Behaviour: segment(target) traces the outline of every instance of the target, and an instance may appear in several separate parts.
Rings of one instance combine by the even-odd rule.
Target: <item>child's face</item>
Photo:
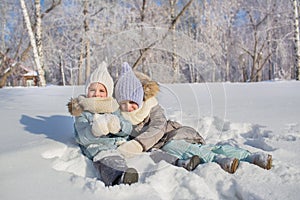
[[[131,112],[138,109],[138,104],[132,101],[122,101],[120,104],[120,110],[124,112]]]
[[[87,97],[89,98],[94,97],[98,97],[102,98],[107,97],[107,91],[104,85],[100,83],[95,83],[97,82],[90,84],[89,89],[88,87],[88,92]]]

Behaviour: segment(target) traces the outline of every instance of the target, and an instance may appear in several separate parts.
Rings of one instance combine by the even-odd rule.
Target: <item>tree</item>
[[[82,39],[82,45],[80,54],[79,58],[78,67],[79,71],[78,76],[78,84],[80,85],[84,83],[84,80],[82,80],[83,76],[83,65],[84,57],[86,61],[85,66],[85,79],[86,81],[90,73],[90,41],[88,35],[89,37],[89,20],[88,22],[89,17],[88,12],[89,14],[88,8],[89,4],[89,0],[84,0],[83,5],[83,19],[84,34]]]
[[[178,22],[180,18],[183,14],[189,7],[193,1],[194,0],[190,0],[176,16],[172,13],[171,14],[172,19],[167,32],[159,39],[153,42],[147,47],[143,50],[141,54],[136,61],[133,66],[133,68],[135,68],[140,64],[142,60],[152,48],[156,47],[154,46],[161,42],[169,35],[173,32],[171,31],[174,30],[177,22]],[[173,6],[174,2],[172,1],[170,1],[171,7]],[[173,8],[172,10],[171,12],[174,12]]]
[[[203,15],[204,22],[199,24],[199,29],[201,30],[202,34],[199,35],[199,40],[203,41],[207,45],[205,51],[210,58],[211,62],[211,72],[212,76],[211,81],[231,81],[231,74],[232,57],[234,57],[232,50],[234,45],[234,36],[233,31],[235,24],[235,20],[240,9],[240,1],[238,0],[224,1],[218,0],[216,1],[203,1],[203,5],[204,7],[202,17]],[[202,18],[200,17],[198,20]]]
[[[295,49],[295,54],[296,61],[295,72],[295,76],[296,80],[300,80],[300,46],[299,29],[299,13],[297,0],[293,0],[294,19],[294,31]]]
[[[23,12],[24,20],[27,28],[28,34],[30,38],[30,42],[33,49],[34,59],[37,68],[39,79],[39,85],[42,86],[46,86],[46,82],[44,74],[44,70],[42,67],[42,61],[40,56],[39,55],[39,50],[40,52],[42,51],[38,45],[41,45],[41,43],[36,44],[36,38],[32,29],[30,20],[26,6],[24,0],[20,0],[22,12]],[[35,1],[37,8],[36,6],[36,10],[38,10],[36,16],[40,19],[37,19],[38,23],[37,22],[38,37],[42,36],[41,35],[41,25],[40,21],[41,15],[39,14],[40,12],[40,6],[39,2]]]
[[[85,0],[81,1],[65,0],[61,6],[56,6],[61,0],[50,0],[38,1],[26,1],[30,20],[41,68],[45,71],[47,82],[54,84],[62,84],[63,80],[61,70],[65,70],[66,84],[82,84],[89,74],[89,69],[94,68],[104,60],[108,62],[109,70],[115,79],[118,75],[119,66],[121,62],[128,61],[136,70],[140,70],[160,82],[180,82],[227,81],[242,81],[255,81],[279,78],[288,78],[295,73],[295,58],[294,49],[295,43],[293,21],[294,17],[292,3],[286,5],[286,0],[246,1],[238,0],[225,1],[219,0],[212,1],[172,0],[167,1],[161,0],[152,1],[122,0],[115,1],[107,0]],[[1,24],[3,28],[1,32],[1,52],[6,56],[27,66],[32,66],[36,61],[31,38],[22,25],[23,19],[21,9],[13,11],[17,5],[16,1],[3,0],[0,11],[2,15]],[[13,77],[14,73],[10,74],[8,81]],[[5,66],[1,74],[10,66]],[[11,69],[16,68],[20,65],[15,65]],[[175,72],[179,75],[174,79]]]
[[[259,35],[259,29],[265,22],[267,18],[267,15],[263,17],[260,21],[256,22],[254,20],[251,14],[251,13],[248,12],[248,14],[250,22],[250,26],[252,27],[253,31],[253,36],[252,38],[254,43],[252,49],[248,49],[242,46],[240,47],[244,52],[250,56],[252,63],[251,71],[249,79],[249,81],[262,81],[262,70],[272,53],[267,51],[267,35],[265,34],[262,36]]]

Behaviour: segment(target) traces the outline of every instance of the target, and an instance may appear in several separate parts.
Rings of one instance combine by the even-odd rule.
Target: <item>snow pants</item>
[[[127,166],[125,159],[120,156],[115,155],[113,156],[108,156],[101,159],[93,163],[99,173],[100,177],[101,175],[101,180],[104,182],[105,186],[112,186],[118,184],[121,178],[121,177],[128,167]]]
[[[178,160],[178,157],[161,150],[162,149],[152,149],[151,153],[150,151],[150,156],[152,160],[156,163],[158,163],[163,160],[164,161],[170,164],[175,165],[176,165],[176,161]]]
[[[236,158],[240,160],[241,161],[245,161],[249,162],[249,158],[248,158],[251,153],[247,150],[236,147],[229,145],[225,145],[199,144],[195,144],[189,143],[183,140],[172,140],[165,144],[161,149],[172,155],[173,155],[180,159],[185,159],[183,160],[190,158],[194,155],[198,155],[198,156],[203,159],[201,160],[206,163],[209,162],[215,162],[217,157],[223,157]]]

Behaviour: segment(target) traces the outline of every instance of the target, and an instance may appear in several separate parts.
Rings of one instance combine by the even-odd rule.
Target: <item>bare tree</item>
[[[0,88],[4,87],[6,83],[7,77],[11,75],[14,70],[15,64],[15,63],[10,62],[10,59],[6,56],[7,52],[5,53],[0,52],[0,69],[4,69],[3,72],[0,73]]]
[[[249,12],[248,14],[253,32],[253,41],[254,45],[252,50],[249,50],[245,48],[241,47],[251,58],[252,60],[252,65],[251,70],[250,81],[261,81],[262,79],[262,70],[264,66],[270,57],[272,53],[267,51],[267,38],[265,38],[262,42],[261,39],[262,37],[259,36],[259,27],[266,21],[267,17],[267,15],[263,17],[264,18],[257,22],[255,22],[251,14]],[[267,37],[266,34],[265,37]]]
[[[37,47],[37,54],[40,59],[40,65],[46,73],[46,81],[55,84],[61,84],[63,80],[61,70],[65,68],[66,83],[78,83],[83,84],[84,80],[89,74],[89,68],[94,68],[105,59],[109,64],[109,71],[117,77],[119,63],[125,61],[131,63],[134,69],[142,71],[162,82],[182,82],[189,81],[193,82],[210,81],[241,81],[244,75],[244,81],[256,81],[274,78],[287,78],[294,74],[296,69],[294,49],[295,43],[293,22],[294,16],[292,3],[286,4],[286,0],[250,1],[235,0],[227,1],[217,0],[213,1],[171,0],[167,1],[131,0],[125,1],[96,0],[69,1],[69,3],[55,6],[61,0],[49,0],[43,1],[43,13],[34,13],[35,8],[39,6],[39,1],[26,1],[31,20],[31,27]],[[7,0],[2,1],[0,13],[4,13],[1,22],[3,27],[15,27],[14,32],[10,33],[10,37],[4,37],[3,33],[12,29],[2,29],[0,38],[2,47],[1,52],[10,58],[21,62],[27,66],[31,66],[36,59],[29,35],[20,24],[22,15],[21,9],[16,12],[13,20],[6,8],[15,7],[17,3]],[[174,79],[174,74],[176,67],[178,71],[178,79]],[[54,10],[48,16],[49,10]],[[6,49],[11,49],[6,55]],[[44,28],[39,32],[38,27]],[[14,76],[11,74],[8,81]],[[43,21],[37,21],[39,17]]]
[[[192,3],[193,1],[194,0],[190,0],[176,16],[173,20],[172,18],[171,24],[169,26],[168,31],[162,38],[157,40],[153,42],[147,47],[146,47],[142,53],[138,58],[135,63],[134,62],[133,68],[135,68],[140,64],[142,60],[152,48],[156,47],[154,46],[161,42],[169,35],[172,30],[173,27],[175,26],[179,19]]]

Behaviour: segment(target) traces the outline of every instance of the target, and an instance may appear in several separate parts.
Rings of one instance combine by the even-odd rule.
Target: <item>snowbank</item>
[[[251,164],[242,162],[235,174],[226,173],[216,163],[209,163],[198,166],[192,173],[170,165],[162,161],[156,165],[146,154],[129,160],[130,166],[136,167],[141,174],[140,182],[131,186],[125,185],[110,187],[105,187],[103,183],[96,179],[96,174],[89,160],[82,156],[73,138],[73,118],[69,115],[65,106],[70,97],[78,95],[83,91],[83,87],[70,87],[48,86],[44,88],[5,88],[0,90],[1,115],[0,168],[0,198],[4,200],[17,199],[39,200],[54,199],[142,199],[146,200],[160,199],[165,200],[174,199],[297,199],[300,195],[300,162],[297,155],[300,150],[300,92],[300,82],[266,82],[245,84],[237,83],[187,84],[162,85],[158,100],[165,109],[167,116],[172,119],[195,128],[205,137],[208,143],[226,143],[239,146],[252,151],[262,151],[272,154],[274,158],[273,167],[269,172]]]

